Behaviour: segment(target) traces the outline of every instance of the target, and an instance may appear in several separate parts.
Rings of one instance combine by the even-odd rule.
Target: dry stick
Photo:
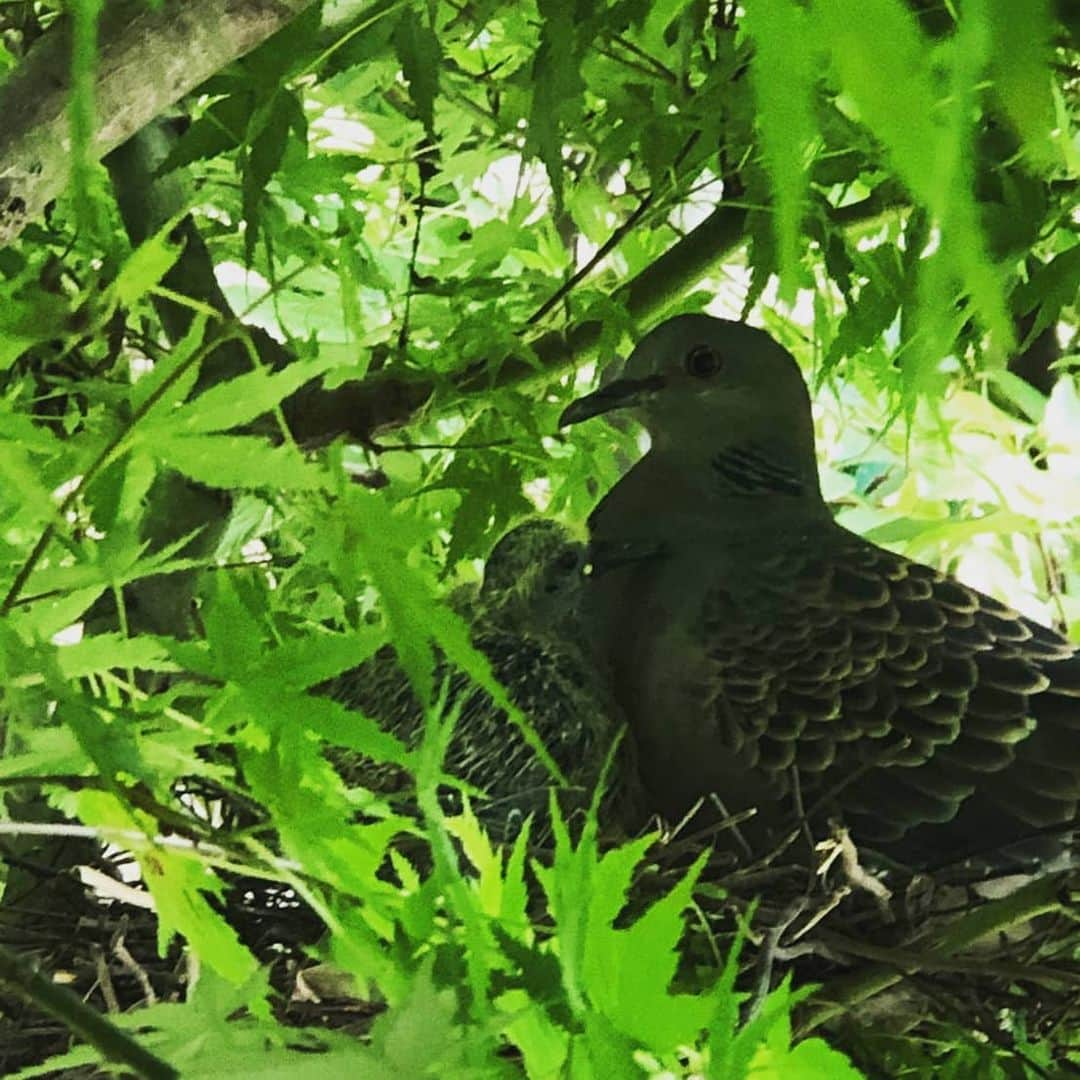
[[[143,1047],[127,1033],[111,1024],[104,1016],[86,1004],[70,990],[47,978],[32,964],[0,945],[0,984],[32,1005],[53,1016],[79,1037],[94,1047],[108,1060],[127,1067],[146,1080],[172,1080],[180,1076],[179,1071]]]
[[[781,914],[775,924],[766,931],[758,960],[758,974],[755,980],[755,987],[747,1011],[747,1019],[752,1020],[758,1015],[771,987],[773,965],[782,935],[806,908],[809,899],[805,895],[794,898]]]
[[[887,963],[875,965],[853,975],[833,980],[827,988],[828,1000],[820,1001],[825,992],[819,992],[812,1000],[806,1016],[797,1027],[796,1036],[802,1037],[878,993],[899,983],[909,974],[925,966],[943,961],[981,937],[1062,907],[1059,891],[1064,875],[1051,875],[1033,882],[1001,900],[989,903],[957,920],[931,936],[927,942],[927,956],[913,959],[914,967],[906,969]]]
[[[92,948],[92,953],[96,975],[96,980],[105,1002],[106,1012],[115,1015],[121,1013],[121,1008],[109,970],[104,951],[99,945],[95,944]]]
[[[834,931],[822,930],[816,937],[833,955],[875,960],[892,966],[906,975],[913,975],[920,972],[958,972],[997,977],[1015,981],[1029,981],[1050,986],[1065,986],[1080,990],[1080,974],[1061,970],[1046,965],[990,960],[967,956],[956,957],[933,955],[912,948],[877,946]]]
[[[138,963],[127,948],[122,934],[118,934],[111,949],[122,965],[138,982],[145,999],[145,1003],[149,1006],[157,1003],[157,997],[150,980],[143,966]]]
[[[863,763],[819,796],[804,816],[805,821],[811,819],[844,789],[874,768],[886,765],[910,744],[910,738],[905,736],[898,744],[872,760]],[[741,874],[750,874],[770,865],[786,851],[802,832],[802,824],[797,822],[773,849],[756,862],[736,872],[733,876],[737,877]]]

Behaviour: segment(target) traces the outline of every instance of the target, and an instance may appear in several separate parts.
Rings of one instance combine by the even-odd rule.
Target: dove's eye
[[[700,378],[707,378],[717,373],[723,367],[723,359],[717,352],[707,345],[697,345],[690,349],[685,358],[685,369],[690,375]]]

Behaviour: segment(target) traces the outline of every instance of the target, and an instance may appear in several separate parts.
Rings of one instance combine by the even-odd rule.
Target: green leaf
[[[443,60],[439,39],[430,26],[422,22],[414,9],[408,7],[397,24],[393,38],[395,47],[413,102],[416,106],[426,133],[431,140],[437,139],[434,123],[434,104],[439,88],[439,75]]]
[[[124,262],[112,286],[118,303],[124,306],[131,306],[153,289],[176,262],[182,251],[182,246],[169,242],[170,224],[138,246]]]
[[[590,912],[584,971],[591,1003],[624,1035],[661,1053],[674,1046],[694,1043],[715,1009],[710,995],[672,994],[669,989],[678,963],[677,946],[685,931],[683,914],[691,900],[692,891],[710,852],[704,851],[677,884],[625,930],[613,929],[611,902],[618,896],[623,903],[629,882],[624,872],[630,859],[639,860],[645,849],[627,846],[617,852],[620,867],[612,879],[605,865],[616,856],[615,851],[605,856],[594,881],[594,894]]]
[[[433,581],[408,566],[407,554],[416,530],[402,518],[391,514],[381,496],[348,492],[343,501],[346,514],[346,533],[339,546],[343,557],[357,559],[368,571],[381,599],[398,658],[422,702],[430,703],[434,697],[432,640],[437,643],[451,665],[464,672],[493,698],[555,778],[563,779],[560,771],[528,721],[493,674],[489,660],[472,645],[466,623],[445,605],[431,603],[435,588]]]
[[[302,386],[337,366],[336,360],[326,357],[307,360],[296,360],[282,371],[272,372],[262,367],[213,386],[198,397],[163,417],[155,418],[156,422],[173,433],[187,435],[204,434],[223,431],[249,423],[272,409]]]
[[[281,490],[318,490],[326,485],[325,474],[319,466],[306,460],[294,445],[270,446],[265,440],[252,436],[228,435],[175,435],[148,439],[142,445],[164,464],[209,487],[228,489],[258,489],[272,487]]]
[[[1062,313],[1063,309],[1075,303],[1075,299],[1080,291],[1080,243],[1076,243],[1057,254],[1046,263],[1034,267],[1028,281],[1017,288],[1016,303],[1019,314],[1025,314],[1038,308],[1038,315],[1028,335],[1030,340],[1056,324]]]
[[[965,11],[955,38],[935,47],[923,34],[910,10],[898,0],[872,0],[856,5],[849,0],[822,0],[811,9],[818,42],[829,52],[831,63],[854,110],[886,148],[897,175],[939,224],[943,239],[937,255],[922,269],[920,295],[925,334],[915,371],[917,385],[924,385],[918,375],[931,367],[956,336],[952,325],[954,275],[974,302],[978,314],[1003,349],[1011,344],[1012,326],[1006,312],[998,273],[989,261],[974,195],[972,114],[989,43],[981,13]]]
[[[190,392],[197,379],[203,354],[201,348],[205,341],[207,328],[207,315],[202,312],[197,312],[184,336],[163,359],[157,361],[151,371],[137,380],[132,387],[129,398],[131,409],[140,411],[155,406],[164,412],[182,402]]]
[[[115,669],[135,669],[147,671],[173,671],[177,670],[164,643],[149,634],[130,639],[115,633],[106,633],[84,638],[75,644],[58,647],[56,656],[59,668],[65,679],[75,679]]]
[[[1037,423],[1042,419],[1046,408],[1046,397],[1026,380],[1005,369],[991,369],[986,374],[987,381],[998,387],[1006,398],[1022,412],[1031,421]]]
[[[983,18],[992,37],[991,70],[994,91],[1011,123],[1024,142],[1025,152],[1034,164],[1049,167],[1061,164],[1061,153],[1055,147],[1054,129],[1058,126],[1050,66],[1054,36],[1049,0],[1031,0],[1021,6],[1006,0],[982,0]]]
[[[268,101],[260,105],[250,117],[246,134],[248,148],[244,163],[243,184],[243,214],[248,227],[245,232],[245,250],[250,263],[259,230],[261,210],[267,187],[281,163],[286,149],[290,130],[296,130],[302,137],[306,135],[306,121],[302,106],[294,95],[284,90],[278,90]]]
[[[580,74],[579,29],[576,0],[539,0],[537,5],[542,21],[540,39],[535,55],[532,71],[533,96],[528,128],[530,144],[545,166],[552,188],[556,206],[561,208],[564,192],[563,121],[580,110],[584,86]]]
[[[24,296],[11,295],[0,283],[0,371],[10,368],[11,364],[29,348],[37,343],[65,335],[67,322],[70,312],[70,302],[64,296],[51,296],[44,291],[36,290]]]
[[[395,1008],[386,1012],[376,1020],[371,1032],[371,1048],[381,1056],[387,1076],[406,1078],[434,1075],[455,1075],[446,1071],[458,1063],[464,1064],[466,1033],[457,1020],[457,1001],[451,989],[436,989],[432,976],[432,962],[430,957],[417,972],[409,996]]]
[[[775,199],[775,222],[783,281],[782,295],[790,303],[800,280],[798,263],[802,233],[803,203],[808,184],[811,144],[816,135],[813,108],[818,67],[810,21],[804,9],[786,0],[766,0],[748,7],[743,26],[755,42],[751,70],[765,159],[771,176]]]
[[[234,930],[209,904],[207,895],[220,895],[221,884],[217,877],[196,859],[186,858],[160,846],[145,854],[137,852],[143,879],[153,896],[159,920],[159,947],[162,952],[174,933],[180,933],[188,945],[203,962],[210,965],[220,976],[236,987],[255,977],[257,966],[253,956],[240,942]]]
[[[179,137],[158,169],[156,174],[160,176],[191,163],[216,157],[239,146],[242,142],[254,104],[254,97],[248,89],[212,102],[203,115],[194,121]]]
[[[414,763],[414,756],[399,739],[385,731],[378,722],[327,698],[308,696],[292,698],[295,704],[293,713],[307,730],[318,736],[322,742],[345,748],[370,758],[374,761],[410,766]]]

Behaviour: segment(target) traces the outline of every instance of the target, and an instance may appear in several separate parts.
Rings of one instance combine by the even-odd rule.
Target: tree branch
[[[234,59],[250,51],[308,7],[312,0],[165,0],[159,5],[147,5],[144,0],[121,0],[107,5],[99,29],[99,54],[94,90],[98,124],[91,149],[97,160],[127,140],[159,114]],[[0,186],[0,247],[13,242],[29,220],[34,220],[65,187],[72,159],[69,125],[71,22],[64,18],[53,25],[35,44],[19,67],[0,86]]]

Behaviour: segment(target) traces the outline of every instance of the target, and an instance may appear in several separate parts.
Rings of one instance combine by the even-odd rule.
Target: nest
[[[740,949],[740,986],[748,995],[742,1011],[745,1020],[756,1014],[770,989],[790,973],[794,985],[817,987],[793,1016],[795,1038],[817,1033],[847,1053],[870,1075],[894,1075],[881,1067],[896,1046],[926,1056],[925,1047],[942,1047],[964,1040],[1017,1058],[1035,1076],[1059,1076],[1030,1058],[1013,1034],[1018,1030],[1031,1042],[1044,1041],[1063,1054],[1080,1021],[1080,908],[1080,869],[1005,875],[971,859],[917,872],[858,847],[846,829],[834,821],[819,841],[804,821],[767,851],[752,851],[724,836],[739,824],[730,817],[695,833],[669,836],[654,849],[652,866],[639,882],[637,902],[642,905],[669,889],[705,844],[714,850],[697,883],[697,910],[684,945],[683,976],[689,980],[722,962],[732,948]]]
[[[695,889],[695,906],[683,944],[677,989],[690,992],[708,987],[732,949],[738,949],[744,1020],[754,1016],[770,990],[790,973],[795,984],[818,986],[793,1014],[796,1037],[817,1033],[848,1054],[871,1075],[892,1075],[882,1064],[898,1046],[908,1053],[965,1038],[1016,1056],[1037,1076],[1053,1074],[1026,1056],[1010,1030],[1009,1017],[1020,1016],[1027,1039],[1058,1045],[1080,1022],[1080,972],[1073,893],[1080,888],[1080,872],[1002,881],[956,865],[917,875],[860,850],[839,825],[818,841],[803,825],[766,852],[754,854],[730,841],[739,824],[728,819],[693,832],[692,821],[658,839],[643,862],[621,922],[629,923],[674,886],[704,849],[712,851]],[[157,919],[153,912],[91,890],[67,873],[41,878],[41,887],[4,911],[1,940],[103,1012],[116,1014],[156,1001],[182,1001],[189,980],[184,952],[175,942],[164,958],[157,955]],[[351,993],[347,982],[310,958],[323,929],[320,920],[291,890],[265,878],[233,878],[221,903],[222,912],[257,958],[270,966],[272,983],[279,992],[276,1013],[285,1024],[366,1031],[381,1006]],[[10,992],[0,995],[0,1072],[9,1072],[68,1050],[72,1037],[65,1027]],[[100,854],[93,868],[102,880],[119,881],[118,863]],[[537,923],[543,933],[544,913],[535,889]],[[411,861],[423,864],[423,848],[410,852]],[[544,861],[551,853],[539,848],[534,855]]]

